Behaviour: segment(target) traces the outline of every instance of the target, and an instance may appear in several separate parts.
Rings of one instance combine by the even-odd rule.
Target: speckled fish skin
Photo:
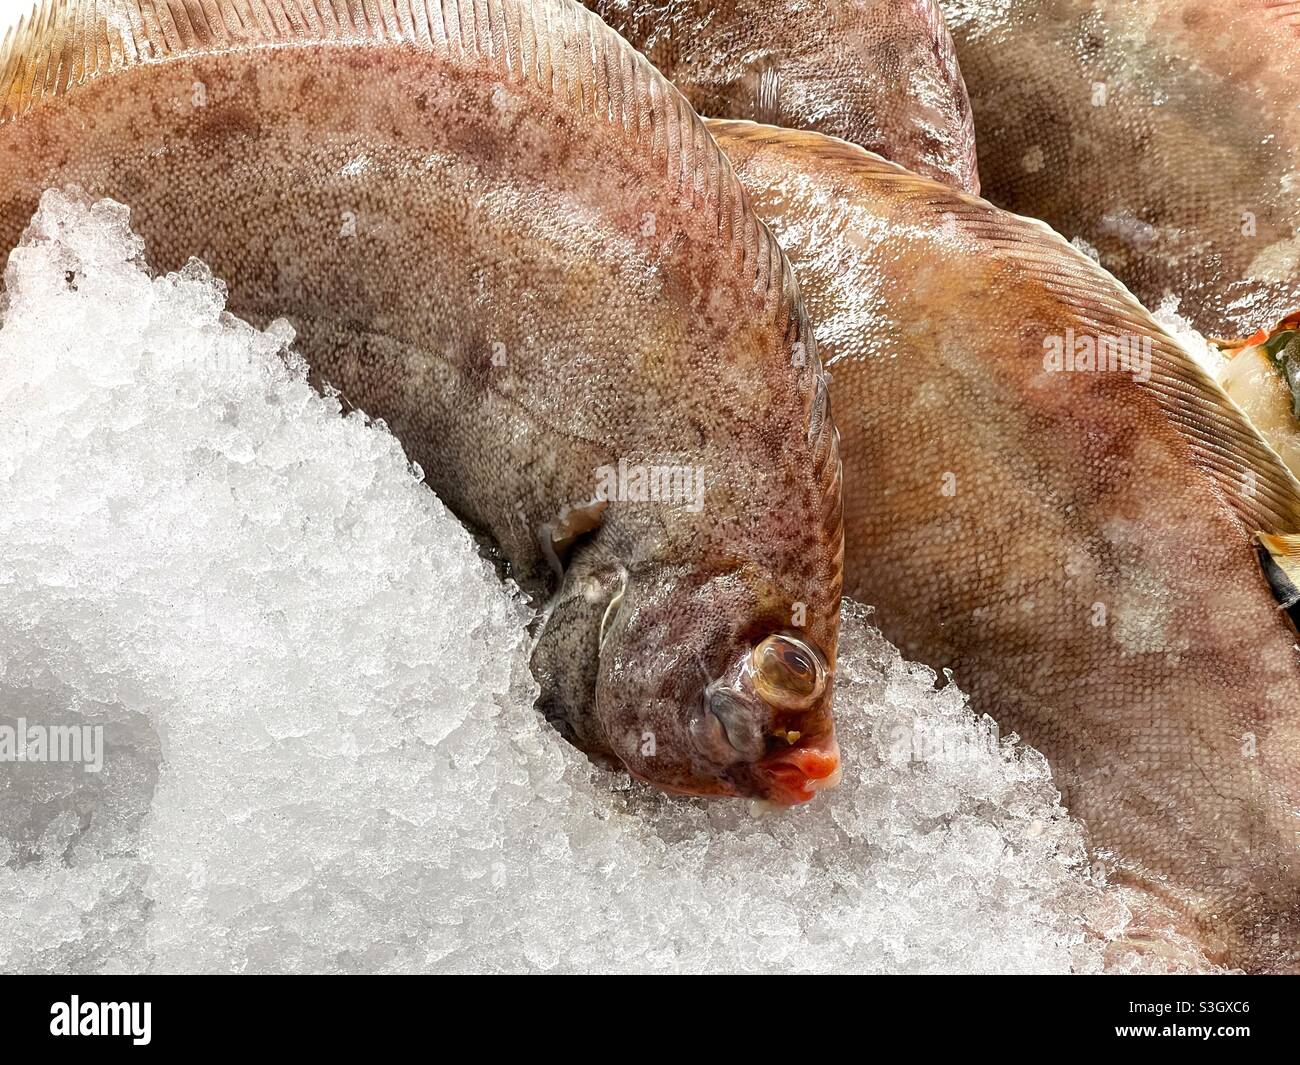
[[[941,0],[957,49],[975,115],[984,196],[1005,208],[1045,220],[1068,238],[1082,237],[1099,251],[1102,263],[1152,309],[1171,291],[1181,299],[1180,311],[1208,336],[1244,336],[1300,307],[1300,5],[1269,0]]]
[[[794,263],[831,380],[845,466],[845,593],[874,606],[883,633],[910,657],[952,672],[978,712],[986,712],[1047,755],[1068,809],[1084,821],[1099,856],[1113,856],[1119,880],[1176,909],[1180,926],[1214,959],[1260,972],[1300,968],[1300,673],[1295,634],[1276,605],[1255,557],[1251,534],[1300,528],[1300,487],[1239,414],[1120,285],[1046,227],[925,180],[841,142],[744,123],[709,124]],[[1050,372],[1050,336],[1133,336],[1151,340],[1150,378],[1145,384],[1123,370]]]
[[[753,120],[836,136],[873,150],[912,170],[973,192],[979,189],[971,111],[950,37],[935,0],[585,0],[586,4],[638,48],[683,91],[700,115]]]
[[[395,3],[385,15],[337,0],[291,12],[237,2],[133,3],[58,3],[17,36],[0,68],[0,251],[13,247],[46,186],[72,184],[128,204],[155,268],[175,269],[197,255],[230,284],[230,309],[257,322],[287,316],[313,369],[371,416],[384,417],[445,502],[473,527],[491,534],[528,587],[552,590],[548,555],[600,519],[593,538],[622,597],[589,619],[588,660],[553,660],[554,669],[596,678],[584,730],[591,748],[668,791],[797,800],[836,767],[829,707],[841,581],[839,465],[823,377],[789,266],[686,101],[619,37],[569,0]],[[662,503],[616,485],[599,512],[604,467],[677,466],[701,473]],[[804,685],[785,705],[756,697],[784,679]],[[751,669],[751,647],[777,648],[770,676]]]

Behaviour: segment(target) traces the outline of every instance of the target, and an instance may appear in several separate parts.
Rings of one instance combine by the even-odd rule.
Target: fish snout
[[[796,805],[810,800],[820,791],[836,786],[842,777],[840,750],[836,738],[832,734],[814,742],[773,752],[753,767],[754,776],[764,792],[762,797],[772,802],[787,805]]]
[[[830,713],[830,676],[821,653],[796,636],[778,634],[765,639],[744,658],[728,680],[714,682],[705,690],[702,707],[691,723],[691,736],[698,750],[713,763],[724,768],[741,793],[786,805],[808,802],[818,791],[835,785],[840,779],[840,756]]]

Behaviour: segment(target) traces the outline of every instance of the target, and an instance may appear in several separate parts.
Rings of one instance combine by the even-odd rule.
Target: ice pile
[[[837,708],[847,765],[842,787],[801,810],[755,819],[745,803],[668,800],[590,765],[533,712],[523,605],[496,577],[384,428],[310,388],[284,325],[261,333],[223,312],[223,288],[197,263],[176,275],[150,278],[123,208],[50,193],[5,277],[9,301],[0,338],[0,724],[103,726],[103,772],[72,763],[0,762],[0,970],[106,971],[874,970],[1093,971],[1105,941],[1088,930],[1116,928],[1123,911],[1087,868],[1079,830],[1061,811],[1043,759],[975,719],[954,686],[935,692],[933,673],[903,662],[858,609],[847,616]]]

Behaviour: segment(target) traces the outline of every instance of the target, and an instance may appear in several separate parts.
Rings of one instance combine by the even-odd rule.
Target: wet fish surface
[[[686,95],[698,112],[709,117],[746,119],[833,135],[878,152],[912,170],[973,192],[979,189],[971,111],[950,36],[935,0],[585,0],[585,4],[638,48]]]
[[[1300,52],[1300,6],[1272,0],[940,0],[953,35],[975,116],[983,194],[999,206],[1046,221],[1068,238],[1082,238],[1100,254],[1100,261],[1153,310],[1170,292],[1181,300],[1179,311],[1208,336],[1242,337],[1300,307]]]
[[[591,14],[568,0],[362,4],[183,0],[56,0],[11,36],[0,58],[0,253],[13,249],[46,187],[71,185],[125,203],[157,269],[174,270],[196,255],[230,286],[230,310],[259,324],[287,316],[314,371],[372,416],[385,418],[443,500],[474,529],[492,536],[526,588],[551,597],[535,656],[547,712],[583,747],[670,791],[804,801],[839,772],[830,714],[841,577],[840,469],[822,374],[791,269],[688,104],[649,64]]]
[[[1255,533],[1286,535],[1300,528],[1300,487],[1239,411],[1119,283],[1047,227],[912,174],[841,141],[741,122],[710,122],[711,129],[795,265],[828,369],[844,458],[846,593],[874,607],[882,632],[908,656],[950,673],[982,711],[1047,755],[1067,808],[1084,821],[1097,854],[1114,864],[1114,878],[1174,913],[1173,926],[1217,961],[1258,971],[1295,971],[1300,965],[1300,670],[1295,634],[1260,570]],[[1156,932],[1154,915],[1133,929],[1132,944]]]

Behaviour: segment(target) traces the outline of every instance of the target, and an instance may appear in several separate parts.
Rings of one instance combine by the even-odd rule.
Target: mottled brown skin
[[[1295,971],[1300,965],[1300,678],[1295,636],[1261,575],[1250,540],[1255,528],[1277,529],[1300,520],[1300,488],[1238,414],[1117,283],[1045,227],[912,175],[855,148],[815,136],[738,123],[709,124],[794,262],[830,372],[845,465],[846,593],[874,606],[880,628],[907,656],[950,671],[973,705],[1047,754],[1068,809],[1084,821],[1099,856],[1113,862],[1118,878],[1178,913],[1187,931],[1213,959],[1257,971]],[[1153,341],[1150,384],[1123,372],[1047,372],[1043,339],[1071,328],[1081,335],[1137,334]]]
[[[717,118],[748,119],[836,136],[877,152],[914,171],[973,192],[980,191],[971,111],[950,36],[934,0],[584,0],[585,4],[637,47],[684,93],[700,114]]]
[[[954,37],[975,115],[983,195],[1004,208],[1045,220],[1069,238],[1082,237],[1097,249],[1105,265],[1150,308],[1171,292],[1181,299],[1180,311],[1208,336],[1244,336],[1300,306],[1300,12],[1297,4],[1260,0],[940,0]]]
[[[541,638],[586,648],[587,657],[553,659],[544,687],[564,691],[570,675],[596,679],[589,705],[549,705],[555,715],[586,715],[586,745],[667,790],[794,800],[788,778],[803,758],[830,758],[830,680],[815,705],[793,711],[752,698],[744,670],[752,646],[776,632],[798,636],[833,670],[840,590],[839,466],[822,380],[788,263],[748,209],[734,177],[684,100],[607,27],[569,0],[397,6],[410,40],[382,39],[372,27],[268,33],[241,41],[204,36],[197,6],[180,50],[153,40],[157,61],[100,71],[63,93],[23,94],[39,77],[43,38],[19,38],[0,89],[0,250],[14,246],[46,186],[73,184],[127,204],[155,267],[170,271],[197,255],[230,285],[230,310],[256,322],[287,316],[314,371],[372,416],[385,418],[440,496],[463,520],[494,538],[518,579],[542,598],[557,591],[550,555],[561,551],[569,508],[593,501],[602,465],[686,464],[704,469],[703,509],[656,502],[609,502],[590,532],[622,589],[621,608],[585,622],[607,628],[605,644],[550,628]],[[733,694],[765,742],[745,758],[719,759],[697,742],[717,691]],[[13,56],[36,56],[15,77]]]

